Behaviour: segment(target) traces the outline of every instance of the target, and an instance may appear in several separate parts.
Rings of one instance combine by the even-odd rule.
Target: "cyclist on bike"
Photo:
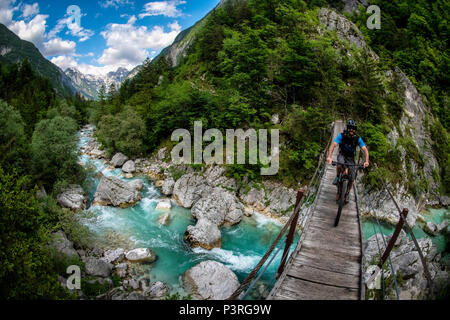
[[[356,146],[358,145],[364,151],[365,157],[364,168],[369,167],[369,153],[367,148],[362,139],[356,134],[357,128],[356,122],[351,119],[347,121],[346,129],[336,137],[335,141],[331,145],[329,151],[327,160],[329,164],[332,164],[332,156],[334,148],[339,144],[339,153],[337,159],[338,162],[351,164],[355,164],[355,160]],[[356,166],[348,166],[349,174],[349,181],[346,193],[345,201],[349,202],[349,194],[353,185],[356,173]],[[342,170],[343,170],[342,165],[337,165],[337,175],[333,182],[334,186],[339,183],[339,176]],[[338,201],[340,196],[338,192],[336,199]]]

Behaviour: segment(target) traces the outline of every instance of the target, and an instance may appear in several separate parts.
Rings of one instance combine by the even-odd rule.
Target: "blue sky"
[[[119,67],[125,67],[129,70],[140,63],[147,57],[155,57],[162,49],[171,44],[178,33],[194,24],[203,17],[218,4],[220,0],[170,0],[164,1],[140,0],[56,0],[50,1],[0,0],[0,23],[4,24],[22,39],[33,42],[45,57],[65,70],[68,67],[75,67],[84,73],[99,75],[115,70]]]

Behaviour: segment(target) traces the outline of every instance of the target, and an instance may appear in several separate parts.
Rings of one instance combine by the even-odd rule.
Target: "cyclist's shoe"
[[[348,203],[350,200],[350,195],[348,192],[345,197],[345,203]]]
[[[332,184],[335,185],[337,185],[339,181],[339,176],[336,176]]]

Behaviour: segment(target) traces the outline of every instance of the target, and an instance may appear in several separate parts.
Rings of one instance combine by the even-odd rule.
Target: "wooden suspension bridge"
[[[328,145],[320,157],[319,164],[307,190],[308,198],[304,199],[303,190],[299,190],[294,210],[289,219],[266,253],[235,292],[228,299],[245,299],[281,249],[281,245],[261,272],[260,271],[286,232],[289,228],[283,254],[277,274],[277,280],[266,299],[271,300],[354,300],[365,299],[366,284],[373,283],[373,279],[379,274],[385,262],[389,261],[394,280],[398,300],[399,298],[396,277],[389,255],[402,228],[406,230],[413,240],[420,257],[427,278],[430,296],[433,296],[433,288],[429,271],[421,250],[410,227],[406,221],[407,208],[401,210],[392,194],[378,171],[376,164],[374,166],[377,174],[399,213],[399,219],[396,229],[388,244],[383,237],[385,247],[384,253],[380,251],[380,260],[374,273],[369,275],[363,275],[364,259],[362,221],[358,206],[356,183],[351,193],[350,201],[344,206],[338,227],[334,226],[338,205],[335,200],[336,188],[332,183],[336,175],[336,169],[324,161],[330,144],[344,128],[344,123],[341,119],[333,123],[332,133]],[[296,247],[291,254],[289,249],[293,241],[299,217],[303,211],[307,211],[302,215],[304,228]],[[304,210],[310,197],[314,199],[308,210]],[[338,148],[335,149],[332,159],[337,159]],[[378,223],[378,218],[373,211]]]

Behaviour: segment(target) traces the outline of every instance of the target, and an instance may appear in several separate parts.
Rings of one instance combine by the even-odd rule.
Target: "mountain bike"
[[[364,166],[360,164],[355,164],[345,163],[333,161],[332,164],[334,166],[338,165],[342,165],[343,167],[339,175],[339,181],[337,185],[338,190],[337,192],[339,195],[339,199],[337,200],[338,206],[339,204],[337,215],[336,217],[334,226],[337,227],[342,211],[342,209],[346,203],[345,200],[348,185],[349,181],[349,170],[348,170],[350,166],[354,166],[357,167],[357,170],[365,168],[364,167]]]

